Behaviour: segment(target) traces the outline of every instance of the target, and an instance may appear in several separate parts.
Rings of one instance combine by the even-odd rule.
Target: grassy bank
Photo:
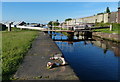
[[[109,28],[102,29],[97,29],[92,31],[94,31],[106,33],[113,33],[120,34],[120,24],[118,24],[114,23],[113,25],[112,23],[112,28],[113,28],[111,32]],[[102,26],[100,27],[104,26],[102,27],[109,26],[111,24],[109,23],[98,23],[98,25],[97,23],[95,27],[99,27]]]
[[[67,28],[56,27],[52,27],[56,30],[67,30]]]
[[[9,80],[12,75],[13,74],[14,74],[17,69],[22,61],[25,55],[25,54],[29,49],[30,47],[31,49],[31,44],[34,39],[38,33],[38,31],[31,31],[23,30],[21,31],[17,29],[13,29],[15,30],[11,32],[5,32],[7,31],[2,32],[2,55],[3,63],[2,67],[3,71],[2,75],[3,73],[2,77],[3,75],[3,80]]]

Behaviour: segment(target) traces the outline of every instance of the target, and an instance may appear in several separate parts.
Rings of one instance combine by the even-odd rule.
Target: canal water
[[[51,37],[55,42],[58,46],[64,55],[65,59],[69,64],[76,74],[81,80],[118,80],[119,78],[119,68],[120,56],[119,52],[120,46],[116,43],[104,40],[101,39],[96,37],[88,38],[87,39],[83,36],[77,36],[75,35],[71,37],[73,38],[72,40],[65,34],[52,32]]]

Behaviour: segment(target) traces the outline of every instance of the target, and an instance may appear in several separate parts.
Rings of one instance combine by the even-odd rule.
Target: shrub
[[[6,25],[4,25],[0,23],[0,31],[6,30],[7,29]]]

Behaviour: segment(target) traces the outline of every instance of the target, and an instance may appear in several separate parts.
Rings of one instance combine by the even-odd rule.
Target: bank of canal
[[[97,32],[93,32],[92,35],[95,36],[108,40],[118,42],[120,43],[120,34],[108,33]]]
[[[53,62],[55,62],[49,59],[49,58],[54,55],[53,54],[57,53],[62,54],[60,50],[54,42],[50,37],[49,35],[42,32],[40,32],[38,37],[35,40],[32,45],[32,48],[29,50],[24,59],[23,62],[15,74],[13,78],[13,80],[79,80],[79,78],[78,78],[70,67],[69,65],[57,67],[52,69],[47,69],[47,62],[51,61]]]
[[[68,39],[68,37],[60,33],[52,33],[52,38],[54,39],[56,43],[63,53],[65,58],[70,65],[73,69],[77,75],[82,80],[118,80],[119,78],[119,71],[120,53],[119,54],[120,45],[118,43],[110,42],[112,41],[107,41],[97,37],[91,37],[95,40],[91,41],[83,39],[85,37],[80,36],[76,36],[72,37],[75,39],[80,38],[84,41],[72,42],[74,41],[67,41]]]

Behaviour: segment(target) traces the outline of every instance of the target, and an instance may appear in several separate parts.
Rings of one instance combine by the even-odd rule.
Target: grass
[[[111,32],[109,28],[104,28],[106,29],[97,29],[92,31],[98,32],[109,33],[113,33],[120,34],[120,32],[117,30],[112,30]]]
[[[93,27],[105,27],[110,25],[112,23],[95,23],[95,26]]]
[[[56,30],[67,30],[67,28],[55,27],[53,28]]]
[[[2,76],[2,61],[1,63],[2,57],[2,53],[1,55],[2,51],[2,32],[0,30],[0,73]],[[0,77],[0,82],[2,79],[2,77]]]
[[[118,24],[114,23],[113,25],[112,23],[113,28],[111,32],[109,28],[102,29],[97,29],[92,31],[107,33],[113,33],[120,34],[120,24]],[[104,26],[109,24],[107,23],[108,24],[103,25],[105,24],[101,24]]]
[[[2,32],[2,62],[3,60],[2,64],[3,74],[2,72],[3,80],[10,80],[10,79],[12,76],[16,71],[23,59],[25,55],[25,54],[31,47],[32,42],[38,33],[38,31],[32,31],[22,30],[22,31],[18,29],[11,29],[14,31],[10,32],[5,32],[7,31]]]

